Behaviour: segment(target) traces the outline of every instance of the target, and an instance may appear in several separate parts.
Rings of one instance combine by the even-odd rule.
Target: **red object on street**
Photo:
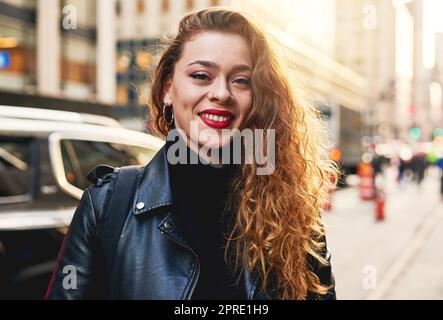
[[[385,197],[383,192],[381,191],[379,192],[377,192],[377,196],[375,202],[375,217],[376,221],[380,221],[384,220],[385,216]]]
[[[329,181],[330,184],[328,184],[328,183],[324,186],[329,189],[327,189],[328,197],[327,201],[324,205],[324,210],[331,211],[333,206],[332,206],[334,191],[335,193],[335,183],[336,177],[332,174],[328,174],[327,177]]]
[[[328,193],[328,201],[325,205],[325,210],[330,211],[332,210],[332,206],[334,190],[333,188],[329,188]]]
[[[359,164],[358,169],[358,174],[360,178],[359,191],[360,189],[360,198],[363,200],[373,200],[374,198],[374,178],[373,180],[374,171],[371,164],[363,162]]]

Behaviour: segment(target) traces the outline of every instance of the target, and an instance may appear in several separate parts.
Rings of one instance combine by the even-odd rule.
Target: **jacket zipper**
[[[170,239],[176,243],[186,248],[191,251],[196,258],[197,260],[197,275],[194,282],[190,292],[187,298],[187,300],[190,300],[195,289],[199,278],[200,270],[200,264],[199,259],[197,255],[192,248],[174,239],[174,238],[163,231],[160,232],[163,234],[164,234]]]

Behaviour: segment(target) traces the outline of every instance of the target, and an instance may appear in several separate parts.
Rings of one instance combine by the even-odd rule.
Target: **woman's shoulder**
[[[115,168],[107,165],[99,165],[92,169],[87,176],[88,181],[92,184],[85,192],[89,193],[91,203],[95,216],[98,221],[102,220],[102,215],[103,207],[110,195],[112,191],[113,187],[119,168]]]
[[[93,184],[85,191],[89,193],[95,215],[98,222],[104,219],[104,215],[110,202],[115,189],[120,188],[118,194],[125,189],[133,189],[132,187],[143,171],[145,167],[141,165],[121,167],[113,167],[106,165],[98,165],[88,174],[87,179]],[[120,176],[119,180],[116,176]]]
[[[87,189],[91,196],[95,199],[102,194],[106,194],[108,190],[111,186],[115,180],[118,172],[119,168],[115,168],[107,165],[99,165],[92,169],[87,176],[88,181],[93,184]]]
[[[106,165],[98,165],[88,173],[87,178],[93,185],[94,186],[101,186],[104,182],[108,182],[114,178],[117,170],[116,168]]]

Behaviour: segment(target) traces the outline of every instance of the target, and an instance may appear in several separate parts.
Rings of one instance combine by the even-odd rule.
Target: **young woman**
[[[332,177],[336,177],[335,167],[328,159],[328,144],[317,111],[294,95],[292,88],[262,31],[242,15],[236,12],[217,8],[211,8],[187,15],[181,20],[177,35],[166,48],[154,73],[151,102],[151,117],[157,132],[168,140],[150,163],[137,171],[134,190],[129,198],[129,209],[121,202],[110,200],[125,192],[116,181],[123,170],[97,169],[90,174],[96,185],[86,190],[75,214],[59,256],[58,262],[46,298],[188,299],[335,299],[334,282],[320,214],[325,203]],[[272,136],[266,136],[264,145],[256,144],[249,150],[247,145],[251,140],[241,139],[241,163],[234,161],[239,154],[233,142],[237,136],[224,134],[228,129],[238,133],[243,131],[274,130],[275,140],[270,144]],[[244,160],[260,147],[266,148],[267,157],[274,155],[272,170],[259,174],[260,164]],[[109,227],[117,218],[116,211],[126,211],[121,229]],[[185,152],[186,161],[176,161]],[[220,156],[229,149],[228,157]]]

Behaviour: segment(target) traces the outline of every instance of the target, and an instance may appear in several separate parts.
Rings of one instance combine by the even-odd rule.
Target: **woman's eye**
[[[249,79],[243,78],[238,78],[240,79],[236,79],[234,82],[244,85],[250,85],[251,81]]]
[[[210,78],[205,74],[192,74],[191,77],[197,80],[201,81],[210,80]]]

